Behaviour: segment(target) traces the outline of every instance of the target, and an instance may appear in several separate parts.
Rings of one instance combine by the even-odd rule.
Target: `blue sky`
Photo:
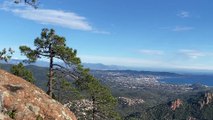
[[[16,51],[13,57],[16,58],[24,58],[20,54],[18,48],[21,45],[27,45],[32,47],[34,39],[39,36],[42,28],[54,28],[58,34],[67,38],[67,45],[78,50],[78,55],[82,60],[83,62],[92,63],[101,63],[109,65],[117,65],[149,68],[171,68],[190,69],[213,70],[213,36],[212,32],[213,24],[213,14],[211,13],[213,6],[213,0],[125,0],[40,0],[40,4],[38,9],[31,8],[22,4],[18,5],[13,4],[10,0],[0,0],[0,16],[1,20],[0,25],[1,34],[0,35],[1,42],[0,47],[1,49],[11,47]]]

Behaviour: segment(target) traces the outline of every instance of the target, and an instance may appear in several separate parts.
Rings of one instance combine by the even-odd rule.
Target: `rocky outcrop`
[[[43,91],[37,87],[26,81],[20,78],[10,74],[2,70],[0,70],[0,108],[1,112],[0,117],[1,120],[7,120],[11,119],[22,120],[76,120],[76,118],[74,114],[68,109],[58,102],[51,98]]]
[[[118,100],[121,104],[129,106],[135,106],[133,105],[143,104],[145,101],[142,99],[136,99],[124,97],[119,97]]]
[[[209,104],[213,102],[213,93],[205,93],[204,98],[199,102],[200,106],[200,108],[201,110],[204,106]]]
[[[197,119],[193,117],[189,117],[188,120],[197,120]]]
[[[87,99],[82,99],[80,100],[75,100],[71,101],[68,103],[63,106],[65,106],[69,108],[74,112],[77,117],[77,119],[82,120],[91,120],[92,118],[91,114],[93,109],[93,105],[92,101],[91,101]]]
[[[177,99],[171,103],[171,108],[173,111],[180,107],[183,103],[183,101],[179,99]]]

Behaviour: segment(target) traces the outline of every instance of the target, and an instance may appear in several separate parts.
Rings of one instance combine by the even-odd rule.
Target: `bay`
[[[171,77],[160,79],[160,82],[172,84],[180,84],[178,85],[187,84],[200,84],[209,86],[213,86],[213,75],[183,75],[185,76]]]

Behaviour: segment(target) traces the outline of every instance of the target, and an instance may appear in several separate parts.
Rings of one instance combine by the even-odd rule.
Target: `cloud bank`
[[[59,26],[68,28],[73,29],[79,30],[90,31],[93,29],[86,20],[86,18],[78,15],[76,13],[60,11],[60,10],[41,9],[22,9],[24,10],[18,9],[14,9],[10,11],[21,17],[27,19],[31,20],[44,24],[58,25]]]
[[[93,33],[102,34],[110,34],[110,32],[95,29],[88,21],[86,17],[78,15],[77,13],[60,10],[50,9],[44,9],[38,8],[40,9],[35,9],[24,4],[14,4],[13,2],[9,1],[5,1],[1,4],[0,5],[0,10],[2,10],[13,13],[15,15],[28,20],[34,21],[41,24],[46,24],[58,26],[71,29],[85,31],[89,31]]]

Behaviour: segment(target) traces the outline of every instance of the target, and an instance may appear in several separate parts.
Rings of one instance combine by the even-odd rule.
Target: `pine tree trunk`
[[[53,97],[53,55],[51,47],[51,44],[49,49],[50,51],[50,62],[49,66],[50,64],[49,69],[49,75],[48,88],[48,92],[47,92],[50,97]]]

